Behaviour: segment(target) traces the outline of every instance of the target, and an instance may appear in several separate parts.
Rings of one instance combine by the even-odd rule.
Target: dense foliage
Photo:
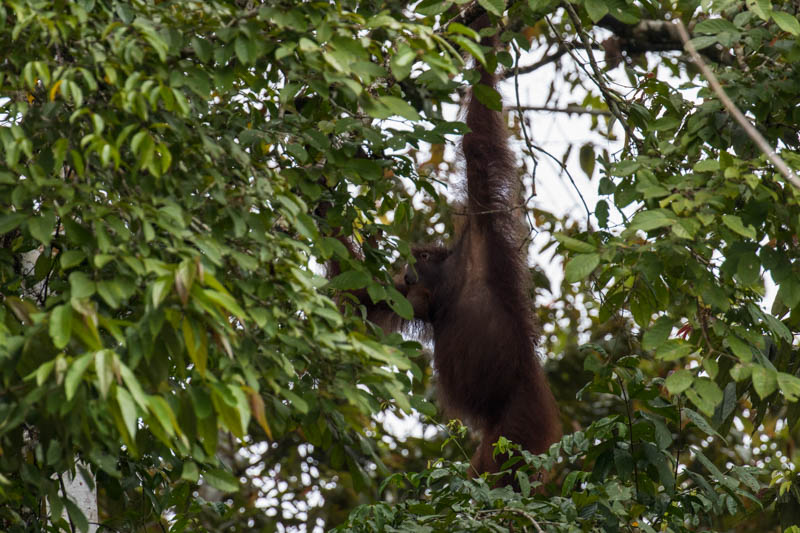
[[[87,530],[87,517],[63,490],[63,478],[73,471],[97,487],[101,523],[115,531],[247,531],[340,526],[342,530],[431,531],[571,530],[781,530],[800,522],[798,463],[800,288],[800,193],[735,121],[676,42],[672,21],[682,20],[732,100],[791,168],[799,170],[800,19],[793,2],[682,0],[673,4],[629,0],[422,2],[412,7],[398,1],[283,2],[27,1],[0,2],[0,530]],[[440,185],[457,167],[443,148],[465,130],[444,112],[476,77],[464,57],[501,64],[524,85],[523,51],[549,50],[545,60],[582,100],[567,100],[573,112],[589,108],[597,138],[624,133],[615,155],[584,144],[579,161],[586,174],[600,173],[591,219],[564,219],[544,209],[530,209],[535,229],[550,234],[565,265],[563,284],[539,311],[551,383],[561,406],[566,437],[545,456],[522,455],[534,476],[518,475],[518,490],[465,476],[468,443],[455,425],[445,431],[429,397],[430,365],[420,344],[369,326],[346,292],[360,288],[409,319],[410,305],[392,288],[390,277],[414,240],[451,235],[454,221]],[[495,18],[508,48],[495,55],[480,48],[468,23],[485,10]],[[387,413],[420,413],[425,438],[397,439],[381,423]],[[536,145],[537,131],[513,119],[525,162],[548,156]],[[324,264],[338,261],[342,272],[326,280]],[[354,258],[343,238],[364,250]]]

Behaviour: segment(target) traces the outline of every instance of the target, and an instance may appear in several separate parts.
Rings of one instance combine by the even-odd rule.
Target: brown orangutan
[[[450,247],[421,247],[412,251],[416,262],[408,268],[405,277],[405,292],[415,311],[415,317],[432,325],[434,345],[434,363],[438,376],[440,402],[447,413],[463,419],[481,434],[481,442],[472,459],[472,466],[476,472],[496,472],[499,466],[492,457],[492,445],[501,435],[534,453],[542,453],[562,435],[557,407],[536,355],[537,331],[532,313],[523,225],[524,209],[520,204],[519,183],[502,113],[489,109],[472,95],[467,107],[466,122],[470,130],[463,138],[462,149],[466,165],[467,188],[466,223]],[[484,70],[479,83],[495,88],[497,76]]]
[[[437,374],[440,405],[448,415],[463,419],[470,428],[480,433],[481,441],[472,459],[474,473],[495,472],[504,458],[493,459],[492,444],[503,436],[533,453],[542,453],[562,435],[557,406],[536,355],[537,329],[534,322],[524,239],[524,215],[514,157],[507,140],[508,135],[502,113],[487,108],[470,91],[465,121],[470,130],[462,139],[467,179],[466,222],[450,246],[424,246],[413,249],[414,263],[408,267],[402,280],[396,280],[396,286],[413,305],[415,318],[432,325],[435,370]],[[398,322],[390,318],[388,307],[371,305],[363,293],[357,296],[368,308],[370,319],[386,328],[395,328]],[[479,83],[495,88],[497,79],[494,73],[482,69]]]

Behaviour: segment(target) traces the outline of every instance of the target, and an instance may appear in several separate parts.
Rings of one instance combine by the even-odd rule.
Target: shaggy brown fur
[[[534,453],[542,453],[562,435],[557,406],[536,355],[537,328],[533,319],[523,226],[524,208],[520,204],[519,183],[502,113],[487,108],[471,95],[466,112],[466,122],[471,131],[463,137],[462,147],[467,179],[466,221],[451,246],[427,246],[414,249],[415,263],[408,268],[403,279],[395,279],[396,286],[412,304],[416,320],[430,325],[434,346],[434,365],[437,372],[441,407],[451,416],[458,417],[481,434],[481,442],[472,459],[474,473],[497,472],[505,457],[492,458],[492,445],[501,435]],[[387,330],[403,330],[402,321],[384,304],[374,305],[363,290],[351,293],[368,309],[368,318]],[[493,73],[482,70],[480,83],[495,88],[497,79]]]
[[[481,432],[481,442],[472,459],[472,466],[476,472],[496,472],[499,466],[492,456],[492,444],[502,435],[534,453],[542,453],[562,435],[558,410],[536,355],[537,332],[532,312],[523,228],[524,211],[520,205],[519,182],[515,171],[514,156],[507,142],[508,133],[501,113],[489,109],[472,96],[467,107],[466,121],[471,131],[463,137],[462,147],[467,179],[467,221],[452,247],[426,247],[413,250],[416,262],[406,275],[406,292],[415,309],[416,318],[429,322],[433,329],[435,367],[438,375],[441,404],[448,414],[464,419],[470,427]],[[483,71],[480,83],[496,87],[496,75]]]

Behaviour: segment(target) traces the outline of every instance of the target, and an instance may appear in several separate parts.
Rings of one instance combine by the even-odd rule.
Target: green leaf
[[[736,276],[743,285],[750,286],[755,285],[760,279],[760,275],[761,263],[757,255],[753,252],[746,252],[740,255],[739,254]]]
[[[777,383],[782,393],[789,402],[796,402],[800,397],[800,378],[784,372],[777,372]]]
[[[582,474],[582,472],[576,470],[572,470],[567,475],[562,486],[561,492],[562,498],[569,498],[573,488],[578,479],[578,476]]]
[[[91,297],[95,292],[95,283],[83,272],[76,271],[69,274],[70,292],[70,296],[72,300],[78,300]]]
[[[754,365],[752,372],[752,380],[754,388],[759,396],[762,399],[770,395],[778,388],[777,373],[775,370],[769,369],[759,365]]]
[[[370,283],[371,279],[367,273],[357,270],[348,270],[336,276],[329,282],[329,286],[334,289],[341,290],[353,290],[363,288]]]
[[[788,13],[780,11],[773,11],[771,15],[776,24],[783,30],[790,33],[795,36],[800,35],[800,22],[795,17]]]
[[[242,64],[247,65],[251,65],[255,60],[257,56],[257,50],[256,43],[254,42],[244,34],[240,34],[236,39],[234,45],[234,49],[237,57]]]
[[[213,49],[212,45],[206,40],[195,36],[191,39],[191,44],[197,56],[203,63],[207,63],[211,60]]]
[[[729,228],[740,235],[755,240],[756,238],[756,233],[755,229],[751,224],[745,227],[740,217],[735,215],[723,214],[722,219],[723,223]]]
[[[749,10],[756,14],[760,18],[765,21],[769,20],[772,9],[770,0],[746,0],[746,4]]]
[[[449,38],[466,51],[480,63],[485,65],[486,60],[482,50],[479,44],[472,40],[458,35],[454,35]]]
[[[680,369],[669,375],[665,381],[665,385],[672,395],[679,394],[691,387],[694,380],[693,374],[688,370],[684,369]]]
[[[64,304],[54,307],[50,315],[49,326],[49,333],[53,341],[54,346],[59,349],[66,347],[70,340],[72,331],[72,307],[68,304]]]
[[[586,0],[584,5],[589,16],[595,24],[602,19],[609,12],[608,7],[603,0]]]
[[[754,303],[748,303],[748,309],[753,317],[757,313],[764,320],[771,332],[781,339],[788,343],[793,342],[793,334],[786,325],[771,314],[762,312]]]
[[[589,142],[582,145],[579,152],[579,161],[581,168],[589,179],[591,179],[593,175],[596,162],[596,157],[593,143]]]
[[[720,18],[711,18],[699,22],[694,28],[694,32],[697,33],[716,34],[726,32],[737,33],[738,29],[728,20]]]
[[[53,237],[56,220],[56,216],[54,212],[50,211],[44,211],[41,215],[30,218],[27,222],[30,235],[45,245],[49,245]]]
[[[670,339],[661,344],[655,352],[655,358],[665,361],[674,361],[682,358],[690,354],[695,351],[695,346],[681,339]]]
[[[622,177],[626,177],[631,175],[643,165],[639,162],[634,160],[626,159],[617,163],[612,166],[612,175]]]
[[[737,383],[742,381],[751,377],[753,367],[749,365],[747,366],[737,363],[731,368],[729,372],[731,376]]]
[[[716,431],[713,428],[702,415],[687,407],[685,407],[682,411],[692,423],[707,435],[719,438],[721,441],[725,442],[725,439]]]
[[[393,287],[386,287],[386,291],[389,297],[389,306],[397,315],[406,320],[410,320],[413,319],[414,312],[411,303],[398,291]]]
[[[238,480],[229,472],[221,469],[211,469],[203,473],[203,478],[213,487],[225,493],[231,493],[239,490]]]
[[[352,341],[354,345],[362,350],[368,356],[372,358],[394,366],[401,370],[407,370],[411,367],[411,363],[403,353],[396,348],[389,346],[385,346],[369,339],[360,334],[354,334]]]
[[[677,223],[676,218],[672,213],[662,209],[655,209],[640,212],[635,215],[628,227],[629,230],[637,230],[648,231]]]
[[[725,340],[726,343],[737,357],[741,361],[745,363],[751,362],[753,358],[753,353],[751,347],[745,342],[733,335],[729,335]]]
[[[120,362],[119,364],[120,375],[125,385],[138,405],[142,410],[146,410],[148,407],[148,403],[147,396],[144,392],[138,380],[131,370],[127,366]]]
[[[466,36],[473,41],[480,41],[480,34],[471,28],[457,22],[450,22],[448,25],[446,30],[448,34],[460,34]]]
[[[409,76],[414,62],[417,56],[416,51],[408,46],[409,45],[401,44],[398,48],[396,53],[391,57],[390,64],[392,72],[397,81],[401,81]]]
[[[554,238],[562,244],[567,250],[583,253],[591,253],[596,251],[596,246],[577,239],[560,232],[553,233]]]
[[[110,386],[113,380],[116,355],[113,350],[103,349],[95,353],[95,368],[97,379],[98,388],[103,399],[107,397]]]
[[[228,292],[222,292],[211,289],[204,289],[203,294],[213,302],[220,306],[229,313],[237,317],[243,322],[246,320],[246,313],[239,305],[235,299]]]
[[[669,494],[673,494],[675,489],[675,480],[674,473],[664,452],[658,450],[656,446],[649,442],[645,442],[642,447],[645,453],[645,456],[650,464],[654,466],[659,475],[659,479],[665,490]]]
[[[692,169],[698,172],[712,172],[720,170],[720,164],[718,160],[712,159],[708,159],[697,162]]]
[[[125,426],[131,439],[135,439],[136,433],[138,426],[138,412],[133,398],[129,392],[123,387],[116,387],[116,397]]]
[[[642,341],[642,349],[647,350],[654,350],[661,346],[668,338],[672,330],[674,322],[672,319],[666,316],[660,316],[652,327],[644,335]]]
[[[613,453],[614,463],[618,475],[621,480],[626,481],[630,480],[633,469],[634,463],[632,455],[626,450],[618,448],[615,448]]]
[[[705,377],[694,379],[693,388],[699,395],[703,401],[703,405],[705,406],[704,412],[710,415],[713,414],[714,408],[722,402],[723,398],[723,392],[715,382]]]
[[[181,475],[181,479],[186,480],[192,483],[196,483],[198,481],[200,473],[196,463],[190,460],[184,462],[182,466]]]
[[[435,0],[424,0],[415,7],[415,11],[420,14],[426,16],[432,16],[437,15],[447,10],[452,3],[451,1]]]
[[[719,363],[715,359],[708,357],[702,359],[702,364],[704,369],[712,380],[715,380],[719,372]]]
[[[247,431],[252,416],[249,399],[240,386],[231,385],[228,388],[236,402],[235,409],[239,417],[239,424],[243,431],[243,435]]]
[[[595,215],[601,228],[608,228],[609,208],[608,204],[604,199],[597,202],[595,210]]]
[[[498,111],[502,111],[502,98],[498,91],[491,87],[482,83],[477,83],[472,86],[474,97],[482,104],[490,110]]]
[[[569,283],[573,283],[582,280],[591,274],[598,265],[600,261],[600,256],[596,253],[589,254],[580,254],[573,257],[566,266],[565,271],[565,280]]]
[[[147,397],[148,407],[149,411],[153,414],[160,425],[167,433],[171,437],[175,435],[175,430],[178,426],[177,421],[173,412],[166,400],[162,397],[157,395],[151,395]]]
[[[286,399],[290,401],[292,406],[300,412],[300,413],[305,414],[309,412],[310,407],[306,401],[301,397],[289,389],[284,388],[281,389],[281,393]]]
[[[65,393],[67,401],[70,401],[73,397],[89,364],[94,360],[94,353],[87,353],[80,357],[72,363],[67,371],[64,382]]]
[[[778,294],[782,301],[790,308],[795,308],[800,302],[800,282],[794,278],[788,278],[780,283],[780,288]]]
[[[11,213],[0,217],[0,235],[5,234],[13,230],[21,224],[28,216],[27,214],[23,213]]]
[[[205,332],[203,331],[198,335],[195,331],[195,323],[186,315],[182,322],[182,332],[184,341],[184,345],[197,371],[201,376],[205,376],[207,364],[208,353],[205,338]]]
[[[478,0],[478,4],[482,7],[488,12],[501,17],[505,9],[505,0]]]
[[[81,533],[87,533],[89,529],[88,519],[80,508],[69,498],[62,498],[61,500],[65,506],[70,519],[76,530]]]
[[[421,118],[417,112],[410,104],[399,98],[391,96],[382,96],[377,99],[385,106],[389,109],[391,115],[398,115],[409,120],[415,121],[419,121]]]

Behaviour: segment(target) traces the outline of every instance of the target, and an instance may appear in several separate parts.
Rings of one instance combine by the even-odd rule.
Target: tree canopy
[[[239,1],[5,0],[0,5],[0,528],[7,531],[85,531],[94,526],[66,488],[65,476],[80,476],[97,491],[101,531],[258,531],[338,529],[342,531],[691,531],[695,530],[800,531],[800,453],[795,449],[800,432],[800,246],[800,107],[800,17],[795,3],[765,0],[581,0],[570,3],[548,0],[267,2]],[[532,268],[548,376],[561,408],[566,437],[546,455],[516,454],[530,468],[517,473],[517,490],[466,474],[471,443],[462,427],[437,414],[426,344],[373,326],[348,291],[362,289],[406,319],[412,308],[390,281],[416,241],[448,238],[457,225],[458,162],[451,149],[466,130],[453,111],[476,78],[473,61],[501,68],[514,87],[503,103],[519,155],[531,231],[547,235],[548,245],[531,250],[563,265],[563,282],[553,289],[541,268]],[[561,153],[546,152],[534,124],[560,112],[583,116],[595,143],[577,139]],[[562,178],[588,201],[585,214],[564,215],[536,198]],[[545,107],[520,100],[520,87],[545,72],[571,91],[549,94]],[[496,52],[481,47],[470,23],[488,12],[504,46]],[[387,416],[415,417],[413,436],[401,437],[387,427]],[[564,172],[546,179],[537,162],[554,160]],[[499,109],[499,93],[478,90],[480,100]]]

